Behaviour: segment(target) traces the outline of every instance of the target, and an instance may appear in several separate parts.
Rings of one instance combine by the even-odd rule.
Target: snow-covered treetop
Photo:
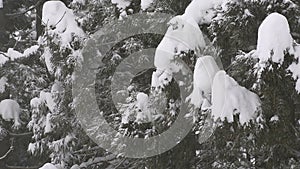
[[[254,93],[239,85],[234,79],[227,75],[225,71],[219,71],[214,78],[212,89],[212,115],[216,121],[219,119],[224,122],[225,118],[230,123],[234,121],[234,117],[232,116],[239,114],[239,121],[241,125],[248,124],[251,120],[255,120],[257,117],[257,111],[259,111],[261,103],[259,97]]]
[[[124,9],[128,6],[129,6],[132,0],[111,0],[112,4],[116,4],[116,6],[120,9]]]
[[[213,80],[216,73],[220,70],[217,64],[212,56],[205,56],[198,58],[195,67],[193,78],[193,90],[192,94],[186,99],[190,99],[190,103],[196,107],[196,108],[200,108],[204,99],[207,99],[210,103],[211,97],[211,93]]]
[[[188,6],[185,11],[184,16],[185,14],[188,18],[192,18],[199,24],[201,24],[210,23],[212,19],[215,15],[216,13],[216,9],[222,6],[224,6],[225,3],[227,3],[227,0],[193,0]]]
[[[68,45],[70,41],[71,43],[73,34],[78,36],[79,37],[84,37],[85,35],[83,31],[78,25],[76,21],[76,19],[71,9],[67,8],[63,2],[59,1],[48,1],[44,3],[43,8],[42,19],[43,23],[47,28],[48,32],[51,34],[56,34],[60,35],[61,41],[61,46],[68,46]]]
[[[170,82],[172,78],[172,74],[180,71],[180,70],[184,71],[183,69],[183,65],[177,63],[175,57],[181,53],[182,51],[186,52],[190,50],[194,50],[196,54],[200,54],[201,49],[205,47],[204,37],[197,23],[193,19],[183,15],[178,15],[173,18],[168,22],[169,26],[167,31],[163,39],[158,46],[156,50],[155,55],[154,64],[157,69],[157,72],[154,72],[153,78],[157,79],[152,79],[152,83],[153,81],[157,85],[152,87],[163,86]]]
[[[144,10],[145,10],[150,7],[154,0],[141,0],[141,9]]]
[[[284,56],[285,52],[289,52],[292,53],[293,47],[293,41],[292,37],[290,33],[290,29],[289,24],[285,16],[282,15],[278,13],[273,13],[268,16],[265,19],[262,23],[259,28],[258,34],[257,49],[257,53],[260,60],[262,62],[268,61],[270,59],[274,62],[278,63],[282,63],[284,60]]]

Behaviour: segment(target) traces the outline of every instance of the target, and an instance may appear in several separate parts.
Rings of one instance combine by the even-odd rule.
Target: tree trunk
[[[41,36],[43,33],[42,18],[42,12],[43,4],[47,1],[45,0],[39,0],[36,4],[36,31],[37,35],[36,37],[38,40],[39,36]]]

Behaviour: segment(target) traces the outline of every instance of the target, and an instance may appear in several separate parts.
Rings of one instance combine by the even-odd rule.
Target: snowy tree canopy
[[[260,26],[258,31],[257,52],[261,62],[264,62],[270,59],[274,62],[278,63],[282,63],[284,60],[284,54],[287,52],[293,53],[293,41],[292,37],[290,33],[290,29],[289,24],[285,16],[282,15],[278,13],[272,13],[264,20]]]
[[[233,116],[239,114],[239,122],[243,125],[248,123],[256,118],[261,105],[259,97],[245,88],[240,86],[234,79],[229,76],[223,71],[219,71],[215,76],[213,81],[212,92],[212,115],[216,121],[219,117],[222,121],[226,120],[229,122],[233,122],[234,120]]]
[[[78,25],[72,10],[66,7],[64,3],[60,1],[48,1],[44,3],[43,7],[43,11],[42,20],[48,30],[47,30],[49,34],[55,34],[59,35],[61,39],[59,40],[62,47],[67,47],[72,40],[73,36],[75,35],[79,37],[84,37],[85,35],[81,28]]]
[[[10,0],[0,1],[0,155],[0,169],[5,168],[76,169],[82,168],[121,169],[159,168],[164,169],[217,168],[300,168],[299,148],[300,118],[299,112],[300,88],[300,3],[296,0],[160,0],[84,0],[60,1]],[[175,138],[175,147],[169,151],[149,158],[128,158],[122,153],[112,153],[95,143],[95,139],[102,138],[109,141],[111,137],[118,138],[106,144],[116,149],[122,149],[124,145],[118,141],[129,138],[136,138],[140,141],[156,140],[151,144],[145,144],[146,150],[143,155],[164,145],[155,139],[166,134],[165,143],[171,143],[171,137]],[[124,98],[124,102],[116,104],[112,98],[114,92],[111,85],[116,68],[129,56],[138,52],[138,64],[127,67],[134,71],[145,60],[150,59],[140,53],[153,48],[154,67],[129,76],[127,71],[120,71],[120,79],[131,81],[128,85],[116,92]],[[88,70],[96,72],[95,80],[88,85],[80,87],[79,94],[86,95],[88,90],[94,90],[99,111],[87,111],[89,103],[85,100],[81,105],[73,95],[76,76],[73,71]],[[163,35],[152,33],[140,33],[135,36],[133,31],[124,27],[135,16],[148,25],[146,30],[161,29],[156,23],[163,23],[166,29]],[[99,130],[105,132],[99,118],[103,118],[115,132],[116,137],[109,134],[99,134]],[[83,65],[90,58],[90,54],[103,59],[98,67]],[[133,35],[117,42],[111,36],[104,40],[98,39],[116,31],[112,36],[118,37],[124,31]],[[154,18],[151,22],[139,16],[155,16],[159,13],[168,14],[168,18]],[[87,112],[86,118],[77,114],[77,107]],[[113,44],[107,53],[100,51],[106,44]],[[129,24],[140,28],[142,22],[135,20]],[[186,135],[180,135],[187,125],[192,126]],[[99,30],[103,30],[100,36],[93,34]],[[184,80],[177,80],[178,74],[182,75]],[[177,125],[183,118],[187,123]],[[182,94],[182,87],[188,92]],[[181,108],[187,108],[182,115]],[[117,21],[120,25],[111,25]],[[85,123],[91,126],[87,130]],[[90,78],[83,76],[82,80]]]
[[[211,93],[213,80],[215,76],[216,73],[220,70],[212,56],[205,56],[198,58],[195,67],[193,78],[193,90],[192,94],[187,98],[192,100],[191,101],[191,105],[192,103],[195,107],[200,108],[203,100],[201,99],[207,99],[210,103],[211,99]]]

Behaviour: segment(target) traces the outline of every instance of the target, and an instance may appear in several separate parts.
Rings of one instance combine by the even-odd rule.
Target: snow
[[[298,93],[300,93],[300,79],[298,79],[296,83],[296,84],[295,88]]]
[[[41,103],[41,100],[39,98],[35,97],[36,98],[31,99],[30,104],[31,108],[38,108]]]
[[[273,115],[275,116],[271,117],[270,122],[275,122],[279,121],[279,117],[277,115]]]
[[[130,5],[131,4],[131,0],[111,0],[112,4],[116,4],[116,6],[120,9],[124,9]]]
[[[211,96],[211,90],[214,77],[216,73],[220,70],[217,64],[212,56],[205,56],[198,58],[195,67],[193,79],[194,79],[193,84],[193,90],[192,94],[187,98],[192,100],[191,101],[191,105],[192,103],[196,108],[200,108],[202,103],[203,99],[206,99],[209,103]],[[207,106],[208,105],[204,106],[207,107]]]
[[[1,52],[0,55],[0,65],[2,65],[6,63],[9,59],[13,61],[16,59],[22,58],[23,57],[27,57],[32,54],[36,53],[39,47],[38,45],[34,45],[27,49],[22,53],[12,48],[8,48],[7,52],[5,53],[6,52]]]
[[[0,64],[1,66],[7,62],[9,60],[4,54],[0,53]]]
[[[136,121],[139,122],[147,122],[152,121],[151,111],[150,113],[149,108],[149,98],[147,94],[141,92],[137,94],[136,99],[137,99],[136,106],[137,113],[136,117]]]
[[[51,89],[51,93],[53,94],[58,93],[63,93],[64,92],[64,88],[62,83],[58,81],[54,81],[56,82],[52,85]]]
[[[298,62],[295,62],[290,65],[288,69],[291,72],[293,77],[296,81],[296,83],[295,88],[298,93],[300,93],[300,61],[299,63],[300,59],[300,46],[298,45],[299,46],[295,46],[295,58],[299,60]]]
[[[154,64],[158,71],[152,76],[157,78],[153,80],[153,83],[156,83],[156,86],[162,86],[169,83],[172,78],[172,74],[180,71],[180,70],[184,71],[183,69],[183,65],[176,63],[176,55],[180,55],[181,51],[186,51],[193,50],[196,54],[200,54],[201,49],[205,48],[205,43],[203,35],[198,25],[193,19],[186,17],[178,15],[171,19],[168,23],[169,27],[164,37],[158,46],[155,53]]]
[[[72,3],[72,4],[76,4],[76,3],[80,4],[85,5],[86,1],[87,0],[73,0]]]
[[[23,57],[23,54],[17,51],[12,48],[9,48],[7,52],[7,54],[12,61],[19,58]]]
[[[52,113],[54,113],[54,112],[56,105],[53,98],[52,99],[52,94],[48,92],[41,91],[40,94],[40,98],[41,102],[44,102]]]
[[[83,31],[78,25],[76,21],[75,15],[73,13],[71,9],[67,8],[63,2],[59,1],[46,1],[43,6],[42,17],[43,25],[44,23],[47,28],[47,32],[51,35],[55,35],[55,34],[59,35],[60,39],[59,41],[61,46],[63,47],[67,47],[72,40],[73,36],[76,35],[79,37],[85,37],[85,35]]]
[[[14,120],[14,123],[13,127],[18,128],[21,124],[21,122],[19,116],[21,111],[20,108],[19,104],[14,100],[10,99],[5,99],[0,102],[0,113],[3,119],[7,121]]]
[[[52,55],[49,47],[46,47],[44,50],[44,52],[42,56],[42,58],[44,58],[46,64],[47,70],[51,73],[55,72],[54,71],[54,66],[51,61]]]
[[[47,163],[45,164],[41,167],[38,169],[58,169],[56,166],[50,163]]]
[[[233,116],[239,114],[239,121],[241,125],[248,124],[249,120],[254,120],[256,117],[256,113],[260,108],[260,100],[258,96],[254,93],[239,85],[234,79],[227,75],[225,71],[219,71],[215,76],[213,83],[212,92],[212,115],[214,118],[214,120],[220,119],[222,121],[226,120],[230,123],[234,121]]]
[[[6,92],[5,91],[5,87],[7,83],[7,80],[9,80],[5,77],[1,77],[0,82],[0,93]]]
[[[125,10],[121,12],[119,16],[119,20],[122,20],[128,16],[126,11]]]
[[[290,32],[289,24],[285,16],[282,15],[278,13],[273,13],[268,16],[265,19],[260,26],[258,32],[257,51],[260,62],[265,62],[269,60],[270,58],[273,62],[278,63],[282,63],[284,60],[284,55],[286,51],[293,53],[292,48],[293,50],[293,40],[291,35]]]
[[[33,45],[35,46],[32,46],[24,51],[23,54],[25,57],[29,56],[37,52],[37,51],[39,47],[38,45]]]
[[[50,133],[52,131],[51,120],[51,115],[49,112],[46,117],[45,126],[44,130],[44,134]]]
[[[36,144],[32,143],[31,142],[28,146],[28,147],[27,151],[31,153],[31,154],[35,154],[34,153],[36,149]]]
[[[210,23],[212,19],[216,14],[216,8],[220,7],[220,6],[224,5],[227,0],[193,0],[188,6],[185,11],[184,15],[195,20],[198,24],[201,24]]]
[[[141,9],[144,10],[145,10],[150,7],[154,0],[141,0]]]

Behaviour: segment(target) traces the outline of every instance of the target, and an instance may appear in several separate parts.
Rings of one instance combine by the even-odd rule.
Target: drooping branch
[[[11,144],[9,149],[1,158],[0,156],[0,160],[1,160],[5,159],[8,155],[8,154],[14,150],[14,145],[13,147],[14,141],[14,139],[12,139],[10,143]]]

